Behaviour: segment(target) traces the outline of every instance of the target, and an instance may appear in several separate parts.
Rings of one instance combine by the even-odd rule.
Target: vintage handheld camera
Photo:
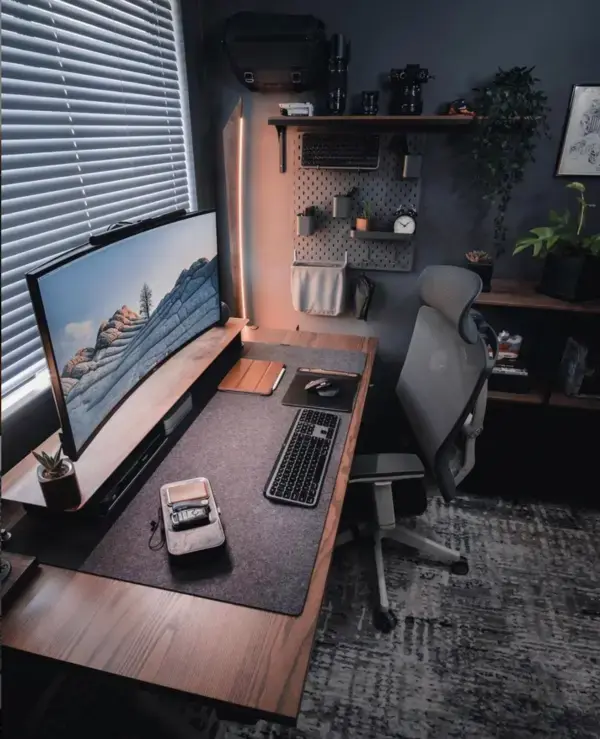
[[[390,115],[420,115],[423,109],[422,94],[422,85],[433,78],[428,69],[424,68],[417,64],[408,64],[405,68],[391,69],[390,74],[390,80],[391,94],[389,110]]]
[[[182,503],[172,505],[170,516],[174,532],[205,525],[210,524],[210,507],[208,501],[190,501],[186,504]]]

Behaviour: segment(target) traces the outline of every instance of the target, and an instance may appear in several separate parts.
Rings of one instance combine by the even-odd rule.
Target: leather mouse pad
[[[311,408],[350,413],[353,409],[358,386],[361,378],[361,374],[338,374],[333,371],[329,373],[325,370],[321,372],[299,369],[292,381],[282,401],[282,405]],[[334,397],[323,397],[314,392],[305,390],[305,385],[313,379],[326,378],[340,387],[340,393]]]

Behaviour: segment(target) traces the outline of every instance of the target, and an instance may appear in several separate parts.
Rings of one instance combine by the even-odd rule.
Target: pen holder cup
[[[309,236],[313,234],[316,228],[315,219],[315,215],[297,215],[297,236]]]
[[[345,195],[336,195],[333,199],[333,218],[340,219],[346,219],[351,217],[352,211],[352,198]]]

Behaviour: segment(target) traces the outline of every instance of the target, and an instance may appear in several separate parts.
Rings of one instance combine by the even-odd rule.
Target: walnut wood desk
[[[295,722],[299,709],[330,563],[376,351],[377,339],[341,335],[245,328],[242,340],[361,351],[368,355],[303,613],[297,618],[43,565],[37,578],[20,594],[3,620],[3,644],[17,650],[196,695],[215,702],[264,715],[286,723]]]

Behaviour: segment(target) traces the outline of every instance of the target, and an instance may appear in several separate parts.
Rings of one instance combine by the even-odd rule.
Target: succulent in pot
[[[366,231],[370,230],[371,225],[372,213],[372,207],[369,201],[364,201],[362,204],[362,208],[360,213],[356,220],[356,229],[360,231]]]
[[[465,255],[467,269],[474,272],[479,275],[482,281],[482,292],[491,292],[491,282],[494,266],[492,257],[487,251],[481,250],[468,251]]]
[[[54,455],[50,455],[45,452],[32,452],[39,464],[37,470],[38,479],[46,505],[49,510],[61,511],[75,509],[81,505],[81,494],[73,462],[62,454],[62,445]]]

